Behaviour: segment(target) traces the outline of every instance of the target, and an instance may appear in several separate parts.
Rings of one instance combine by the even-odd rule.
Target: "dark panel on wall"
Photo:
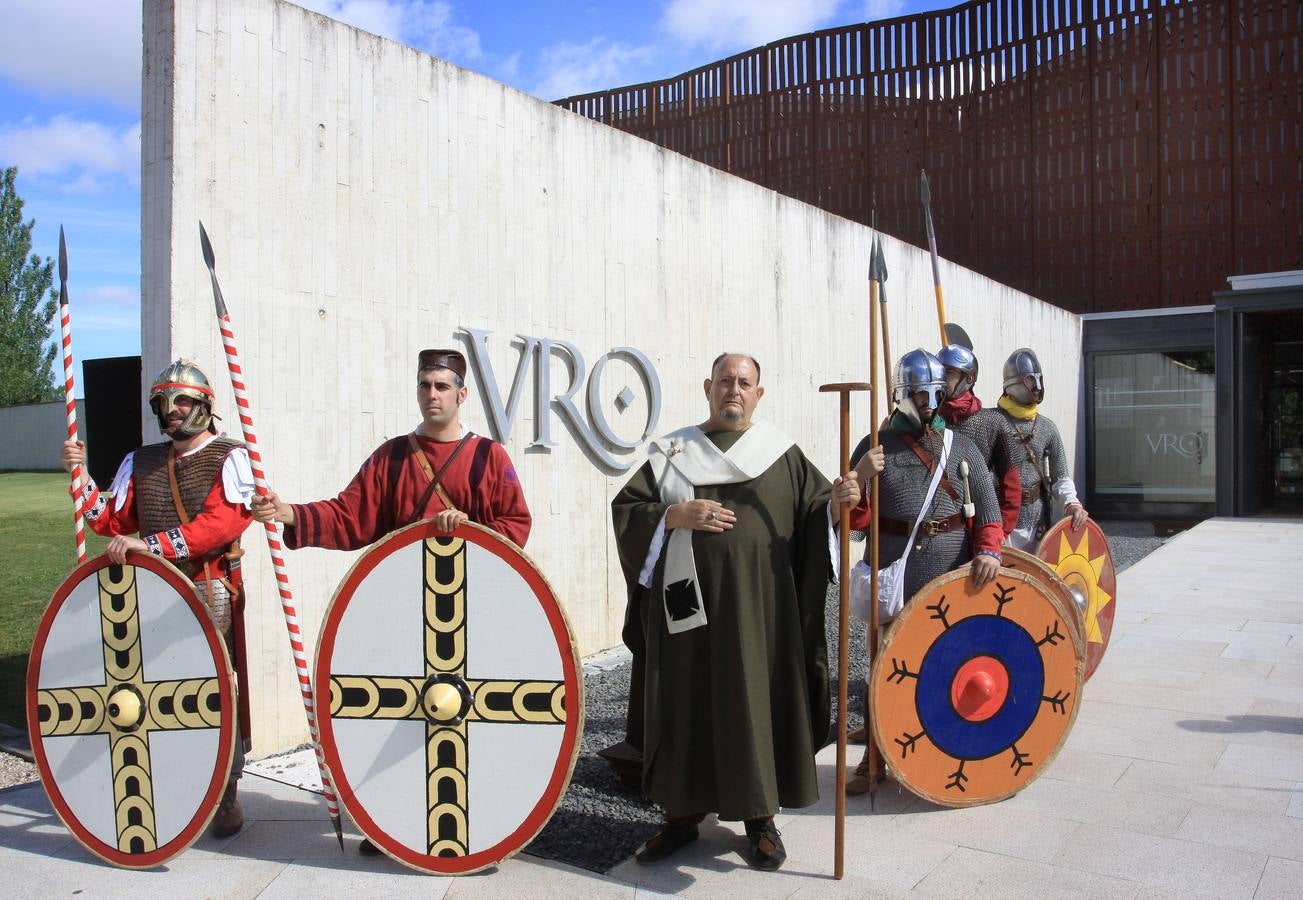
[[[92,476],[102,489],[107,490],[119,465],[126,454],[135,450],[142,444],[141,419],[142,374],[140,356],[85,360],[82,364],[85,393],[85,422],[81,437],[87,443],[88,465]]]

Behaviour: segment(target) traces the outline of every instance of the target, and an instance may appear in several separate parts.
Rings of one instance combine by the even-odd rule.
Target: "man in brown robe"
[[[612,502],[613,522],[629,596],[624,637],[634,656],[628,739],[643,753],[643,787],[664,812],[666,825],[636,853],[643,864],[659,861],[698,837],[698,823],[712,811],[723,820],[745,821],[752,866],[776,870],[787,856],[772,818],[780,807],[807,807],[818,799],[814,757],[829,733],[830,705],[824,613],[833,544],[829,500],[855,503],[860,489],[853,472],[833,488],[789,438],[751,417],[762,395],[759,364],[746,354],[724,354],[716,360],[704,385],[710,418],[653,442],[649,458]]]

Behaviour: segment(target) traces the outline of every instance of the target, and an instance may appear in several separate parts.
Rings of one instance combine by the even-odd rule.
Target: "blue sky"
[[[43,256],[56,256],[59,224],[67,230],[75,358],[80,360],[139,353],[141,0],[4,0],[5,47],[0,56],[0,168],[16,164],[25,220],[36,219],[33,251]],[[821,28],[952,6],[958,0],[654,0],[647,2],[540,3],[505,0],[299,0],[301,5],[449,60],[547,100],[669,76],[768,41]]]

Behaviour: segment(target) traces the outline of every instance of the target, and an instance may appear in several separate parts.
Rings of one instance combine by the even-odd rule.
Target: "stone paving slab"
[[[1175,538],[1119,576],[1116,639],[1084,692],[1077,723],[1062,751],[1041,778],[1002,804],[964,809],[940,809],[887,782],[870,810],[865,797],[848,801],[846,879],[832,879],[834,747],[825,748],[818,760],[822,799],[813,808],[779,815],[790,862],[778,873],[757,873],[744,862],[745,838],[739,823],[704,822],[701,839],[661,865],[641,868],[630,859],[603,876],[522,854],[489,871],[460,879],[421,876],[385,858],[358,857],[354,830],[341,856],[316,788],[315,763],[310,752],[252,764],[241,788],[249,827],[225,842],[206,837],[161,870],[140,873],[111,869],[78,846],[54,816],[39,784],[0,791],[0,856],[8,895],[39,895],[273,898],[408,896],[647,898],[673,894],[717,898],[809,897],[1091,897],[1142,900],[1197,896],[1278,898],[1303,896],[1303,587],[1303,523],[1212,519]],[[1227,559],[1262,560],[1260,571],[1235,568]]]

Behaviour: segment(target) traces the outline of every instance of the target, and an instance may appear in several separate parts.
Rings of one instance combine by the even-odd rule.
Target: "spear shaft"
[[[266,522],[264,528],[298,678],[301,694],[329,814],[340,846],[343,851],[342,826],[336,795],[322,752],[315,710],[315,700],[295,602],[284,560],[280,531],[274,522]],[[205,229],[200,223],[201,244],[206,265],[209,270],[219,326],[235,399],[258,495],[267,496],[269,490],[260,455],[234,332],[215,270],[215,256]]]
[[[68,298],[67,275],[68,268],[65,235],[61,224],[59,241],[60,311],[62,351],[65,381],[64,387],[66,407],[66,416],[68,439],[78,441],[71,325]],[[87,553],[80,492],[82,484],[82,464],[74,463],[71,472],[71,483],[74,511],[74,525],[77,560],[79,564],[85,561]]]

